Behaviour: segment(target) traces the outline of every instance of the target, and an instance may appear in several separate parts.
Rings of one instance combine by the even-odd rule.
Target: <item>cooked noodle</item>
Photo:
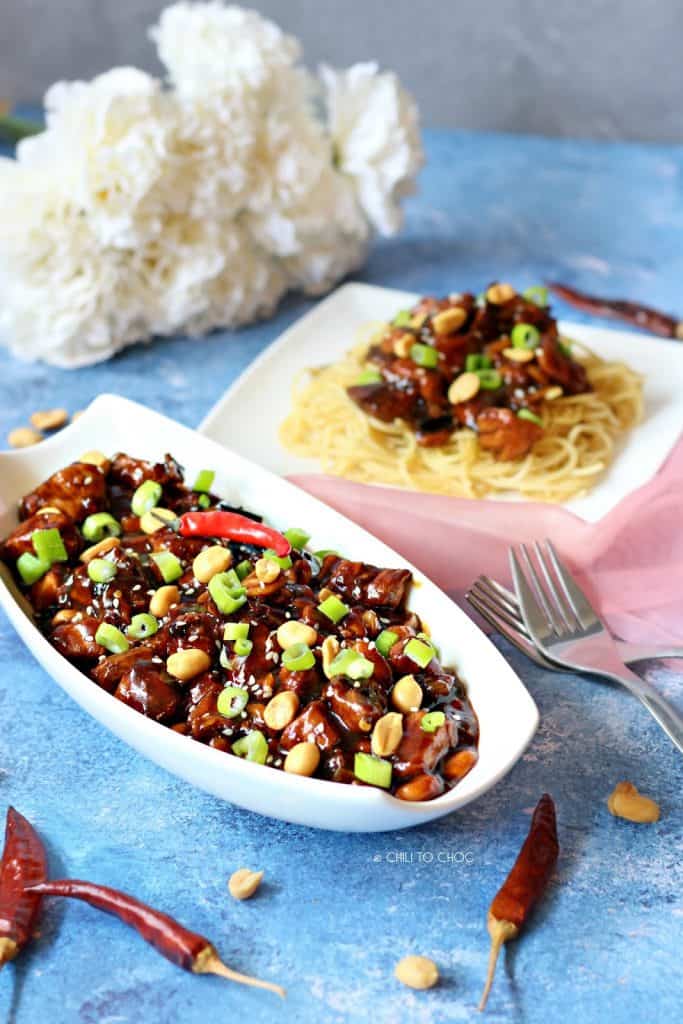
[[[481,449],[474,430],[457,429],[442,447],[420,447],[413,429],[405,422],[384,423],[368,416],[348,396],[345,389],[356,382],[365,365],[368,337],[339,363],[306,371],[294,384],[293,409],[280,428],[280,440],[295,455],[317,459],[325,472],[361,482],[390,485],[453,496],[477,498],[513,492],[532,500],[560,502],[588,493],[613,459],[619,438],[643,417],[642,378],[623,363],[606,362],[577,342],[572,342],[572,354],[585,365],[593,391],[543,402],[540,412],[545,432],[526,456],[516,461],[497,460],[491,452]]]

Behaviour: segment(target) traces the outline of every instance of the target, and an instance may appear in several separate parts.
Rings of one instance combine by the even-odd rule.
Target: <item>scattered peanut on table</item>
[[[641,794],[633,784],[627,781],[618,782],[607,801],[608,809],[613,816],[623,818],[638,823],[653,823],[659,820],[660,814],[660,807],[654,800]]]
[[[68,422],[69,418],[67,411],[61,408],[46,410],[40,410],[33,413],[30,417],[31,424],[39,431],[48,431],[55,430],[63,426]]]
[[[260,885],[264,874],[263,870],[256,872],[246,868],[240,868],[233,873],[228,882],[228,888],[231,896],[235,899],[241,901],[248,899],[256,892]]]
[[[43,435],[39,432],[31,428],[25,427],[20,427],[10,431],[7,440],[11,448],[22,448],[31,446],[38,443],[43,439]]]
[[[400,982],[408,987],[419,990],[425,990],[433,987],[439,979],[439,974],[437,966],[431,959],[417,955],[410,955],[401,959],[397,964],[394,972],[396,977]]]

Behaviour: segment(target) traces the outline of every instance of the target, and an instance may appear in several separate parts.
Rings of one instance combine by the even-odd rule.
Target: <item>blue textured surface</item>
[[[558,875],[527,932],[502,958],[487,1014],[491,1021],[551,1022],[568,1015],[585,1022],[676,1019],[683,1001],[681,758],[642,708],[620,690],[538,670],[504,646],[540,706],[541,728],[526,756],[497,788],[476,804],[432,826],[396,834],[343,836],[287,826],[218,803],[142,759],[90,719],[47,678],[2,619],[0,626],[0,804],[13,803],[33,820],[48,841],[52,870],[121,886],[177,915],[183,922],[212,937],[231,965],[287,984],[288,1001],[212,979],[187,977],[146,947],[122,925],[82,905],[49,906],[39,943],[0,976],[0,1017],[14,1024],[120,1024],[132,1022],[201,1024],[238,1015],[253,1021],[424,1023],[473,1019],[487,962],[486,908],[517,854],[539,793],[549,790],[557,801],[562,852]],[[431,133],[420,196],[411,201],[404,235],[375,245],[362,280],[419,291],[477,288],[495,276],[522,286],[552,277],[675,309],[683,276],[683,149],[544,141],[539,139]],[[79,410],[103,389],[123,393],[192,425],[257,353],[311,304],[293,297],[270,323],[196,342],[171,340],[129,350],[107,365],[73,373],[20,364],[0,355],[0,435],[25,422],[31,410],[59,405]],[[611,818],[604,802],[617,779],[629,778],[663,806],[659,824],[641,827]],[[392,979],[394,961],[411,951],[434,957],[444,980],[434,991],[413,994]],[[242,865],[266,870],[266,883],[253,901],[237,905],[226,893],[226,879]],[[683,680],[670,666],[650,667],[650,677],[681,705]]]

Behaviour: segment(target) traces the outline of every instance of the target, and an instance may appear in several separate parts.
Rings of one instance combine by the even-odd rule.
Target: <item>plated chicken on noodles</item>
[[[318,459],[326,471],[362,482],[406,486],[419,490],[469,497],[514,492],[539,500],[562,501],[587,491],[606,470],[618,436],[640,419],[642,408],[640,377],[623,364],[606,362],[562,335],[549,307],[546,288],[532,287],[521,295],[508,283],[493,283],[481,296],[461,292],[444,298],[424,297],[409,309],[398,310],[391,322],[373,326],[363,341],[337,364],[312,369],[295,386],[292,411],[281,427],[280,440],[295,454]]]
[[[412,578],[407,569],[377,567],[353,560],[353,552],[309,551],[307,533],[295,527],[280,533],[253,513],[231,507],[211,493],[214,471],[205,469],[187,486],[182,469],[170,455],[156,464],[119,454],[90,453],[56,473],[21,500],[18,527],[0,546],[0,554],[31,604],[37,625],[56,649],[117,700],[177,732],[233,756],[299,775],[380,788],[405,801],[431,800],[456,784],[477,763],[478,723],[464,685],[453,670],[441,666],[437,644],[420,618],[406,606]]]

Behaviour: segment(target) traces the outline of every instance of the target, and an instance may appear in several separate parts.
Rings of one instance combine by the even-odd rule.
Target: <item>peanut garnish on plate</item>
[[[617,784],[607,800],[608,809],[613,816],[622,818],[637,823],[654,823],[660,819],[660,807],[654,800],[641,794],[631,782],[623,781]]]

